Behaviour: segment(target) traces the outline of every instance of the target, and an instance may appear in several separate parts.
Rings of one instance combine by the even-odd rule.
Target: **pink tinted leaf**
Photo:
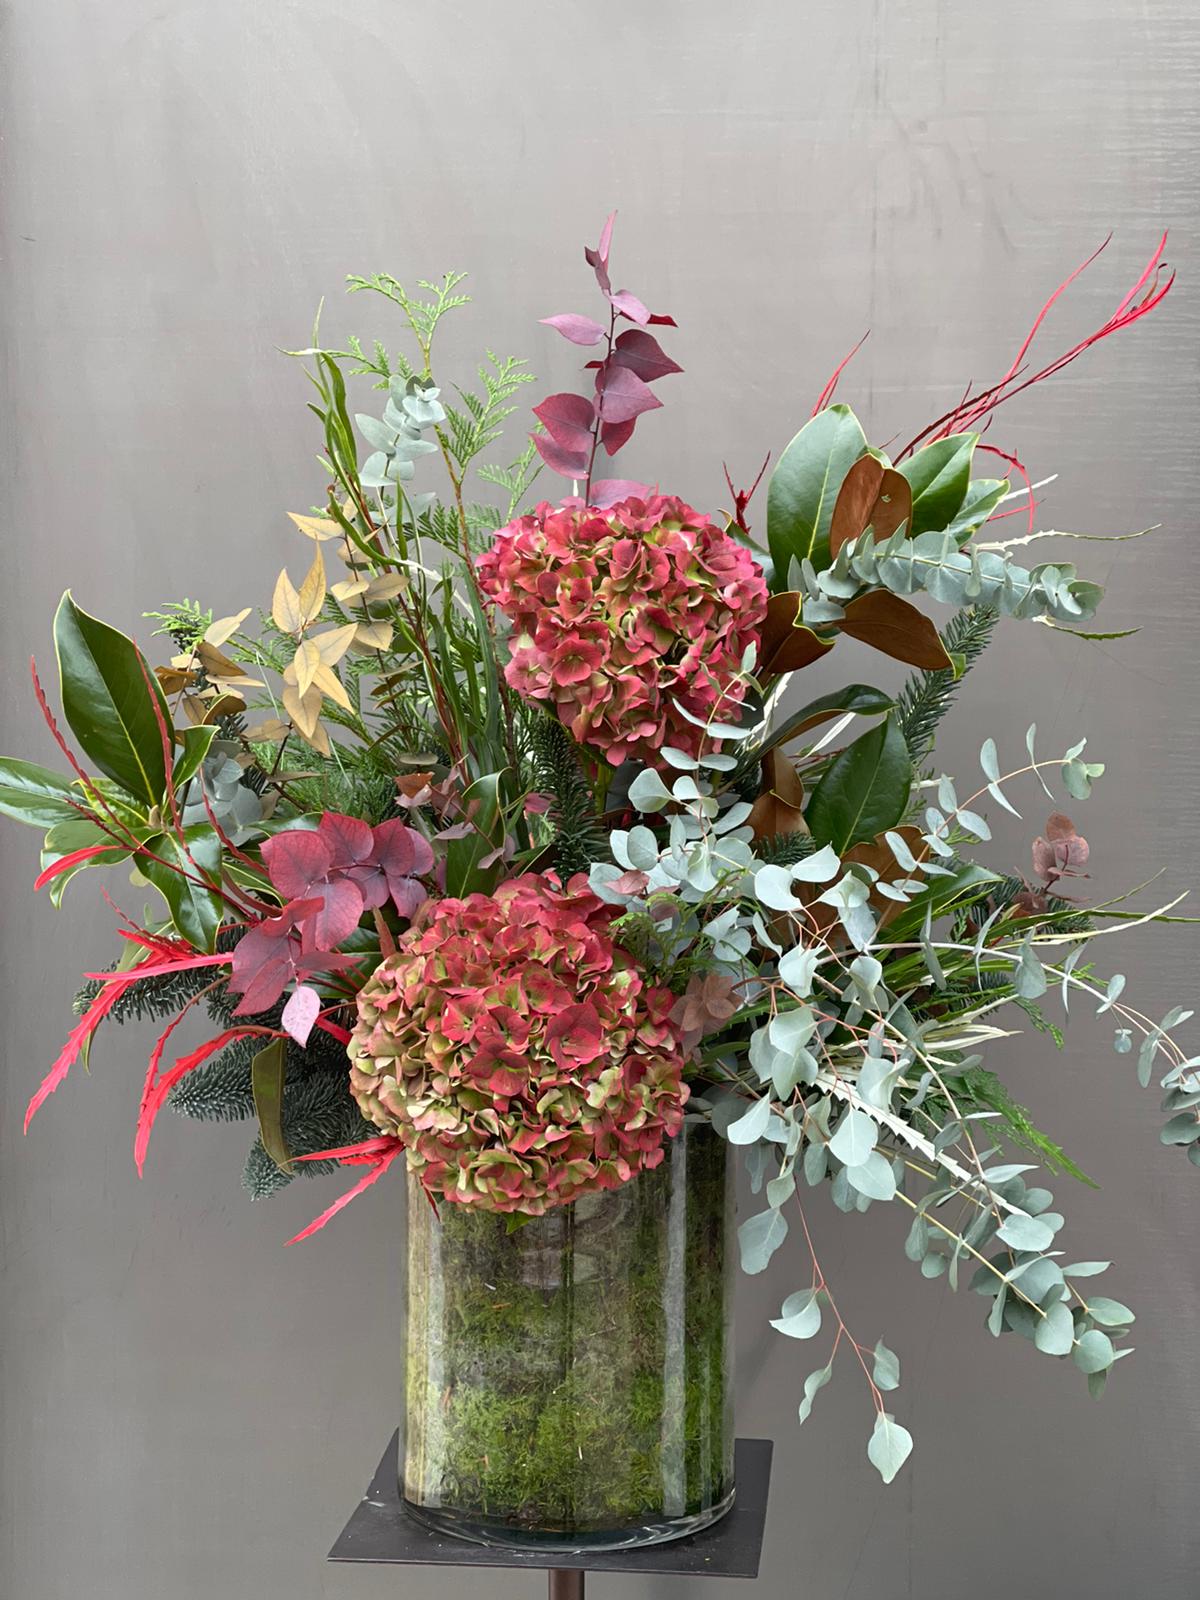
[[[583,346],[595,345],[605,338],[606,331],[603,326],[590,317],[577,314],[561,314],[539,320],[552,327],[572,343]]]
[[[598,247],[598,253],[602,261],[607,264],[610,255],[611,237],[616,214],[615,210],[608,215],[602,230]]]
[[[369,825],[360,819],[342,814],[327,812],[322,816],[316,834],[327,846],[330,852],[332,867],[344,867],[364,861],[370,856],[373,846],[373,834]]]
[[[306,919],[303,932],[307,950],[332,951],[356,929],[365,909],[363,895],[357,884],[343,876],[322,886],[321,907],[311,918]]]
[[[403,1146],[396,1140],[393,1148],[383,1151],[371,1164],[367,1173],[349,1190],[341,1196],[317,1218],[304,1229],[286,1243],[290,1244],[302,1241],[321,1229],[348,1204],[380,1178],[400,1153]]]
[[[635,428],[635,419],[620,423],[603,423],[601,430],[601,441],[608,455],[612,457],[630,440]]]
[[[307,1045],[308,1039],[321,1007],[320,998],[315,990],[305,985],[300,985],[293,991],[282,1012],[282,1027],[303,1047]]]
[[[647,383],[651,383],[664,376],[681,372],[682,368],[665,353],[654,336],[639,328],[627,330],[618,336],[611,359],[614,364],[626,366]]]
[[[261,846],[261,853],[273,885],[289,899],[305,895],[328,871],[331,864],[331,851],[325,840],[317,832],[296,829],[284,831],[266,839]]]
[[[559,445],[567,449],[587,449],[590,445],[591,431],[595,417],[595,404],[587,396],[566,392],[550,395],[532,410],[543,424],[550,437]]]
[[[650,319],[651,313],[641,300],[629,291],[621,290],[609,295],[610,303],[618,314],[640,324],[646,324]]]
[[[567,449],[557,444],[554,440],[539,434],[533,436],[533,443],[544,461],[556,472],[570,478],[579,478],[586,474],[590,450],[590,443],[588,449]]]
[[[411,919],[430,896],[417,879],[409,877],[388,877],[388,884],[392,900],[398,912],[406,918]]]
[[[652,487],[646,484],[628,480],[609,479],[593,482],[591,488],[591,504],[598,509],[606,509],[619,502],[630,498],[645,499],[653,493]]]
[[[247,976],[241,1001],[233,1012],[233,1016],[253,1016],[269,1010],[280,998],[294,974],[294,964],[283,952],[262,962],[251,975]]]
[[[612,212],[603,226],[598,248],[585,247],[585,259],[594,271],[601,290],[607,295],[611,287],[611,281],[607,270],[611,240],[612,228],[616,213]]]
[[[434,858],[431,846],[422,834],[409,826],[401,819],[389,819],[374,828],[374,847],[370,858],[390,873],[421,875],[431,870]]]
[[[615,423],[628,421],[647,411],[661,407],[662,403],[645,382],[627,367],[611,367],[598,375],[597,384],[602,385],[599,396],[600,414],[604,421]]]

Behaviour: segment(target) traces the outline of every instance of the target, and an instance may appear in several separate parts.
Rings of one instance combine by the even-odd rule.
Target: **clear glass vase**
[[[733,1501],[732,1332],[733,1215],[732,1169],[724,1142],[703,1123],[690,1121],[669,1145],[662,1164],[612,1192],[589,1195],[511,1230],[507,1217],[446,1203],[436,1216],[419,1184],[410,1179],[405,1307],[406,1400],[400,1451],[400,1493],[408,1512],[442,1532],[483,1543],[569,1549],[639,1545],[682,1537],[718,1519]]]

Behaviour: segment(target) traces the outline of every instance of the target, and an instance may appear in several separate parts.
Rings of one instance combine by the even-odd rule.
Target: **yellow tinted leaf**
[[[290,519],[302,534],[319,542],[335,539],[342,536],[342,530],[337,522],[331,519],[320,518],[293,513],[287,513]]]
[[[387,649],[391,644],[393,632],[392,624],[388,620],[358,624],[355,631],[355,643],[365,648],[375,650]]]
[[[313,674],[312,684],[337,704],[347,710],[353,710],[352,705],[340,681],[334,672],[323,664],[319,664]]]
[[[306,739],[310,739],[318,723],[322,695],[319,689],[311,686],[303,697],[294,686],[285,685],[281,696],[283,704],[295,727]]]
[[[366,597],[369,603],[393,598],[409,589],[409,581],[403,573],[385,573],[371,580],[366,589]]]
[[[351,623],[313,636],[308,641],[317,648],[321,662],[327,666],[333,666],[344,654],[354,640],[359,626]]]
[[[246,730],[245,737],[251,741],[262,742],[276,742],[282,739],[288,732],[287,726],[277,718],[269,718]]]
[[[343,604],[352,600],[365,593],[368,587],[367,583],[362,580],[351,581],[345,580],[332,585],[329,592],[338,601]]]
[[[235,615],[218,619],[211,624],[204,636],[204,641],[217,649],[230,639],[250,613],[250,608],[245,608]]]
[[[300,645],[295,655],[293,664],[295,672],[297,691],[301,697],[306,695],[313,682],[314,673],[321,663],[320,653],[315,643],[306,639]]]
[[[299,633],[303,624],[299,594],[284,569],[279,575],[275,589],[272,604],[272,617],[276,625],[282,632],[294,635]]]
[[[314,561],[301,586],[298,597],[298,606],[303,626],[308,626],[319,614],[324,602],[326,591],[326,583],[322,553],[319,544],[314,554]]]

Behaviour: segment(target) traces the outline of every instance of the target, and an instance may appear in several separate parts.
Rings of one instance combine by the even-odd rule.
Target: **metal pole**
[[[550,1569],[548,1575],[548,1600],[584,1600],[585,1590],[585,1572],[577,1569]]]

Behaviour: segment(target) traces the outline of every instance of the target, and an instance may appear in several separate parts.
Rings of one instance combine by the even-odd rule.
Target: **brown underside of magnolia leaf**
[[[760,636],[760,658],[759,675],[764,678],[798,670],[818,660],[833,647],[833,641],[821,639],[813,630],[798,622],[803,596],[797,592],[791,591],[772,597],[768,603],[767,614]]]
[[[840,631],[869,645],[892,658],[925,670],[944,670],[952,668],[952,663],[932,621],[914,606],[890,592],[879,590],[862,595],[846,605],[844,616],[837,625]]]
[[[753,831],[756,840],[777,835],[809,831],[803,817],[804,787],[793,763],[778,749],[771,749],[764,758],[762,764],[762,787],[747,820]]]
[[[871,456],[864,456],[849,470],[838,495],[830,525],[830,555],[835,558],[844,543],[859,538],[870,525],[876,543],[889,538],[901,524],[910,520],[912,508],[911,486],[902,475]]]

